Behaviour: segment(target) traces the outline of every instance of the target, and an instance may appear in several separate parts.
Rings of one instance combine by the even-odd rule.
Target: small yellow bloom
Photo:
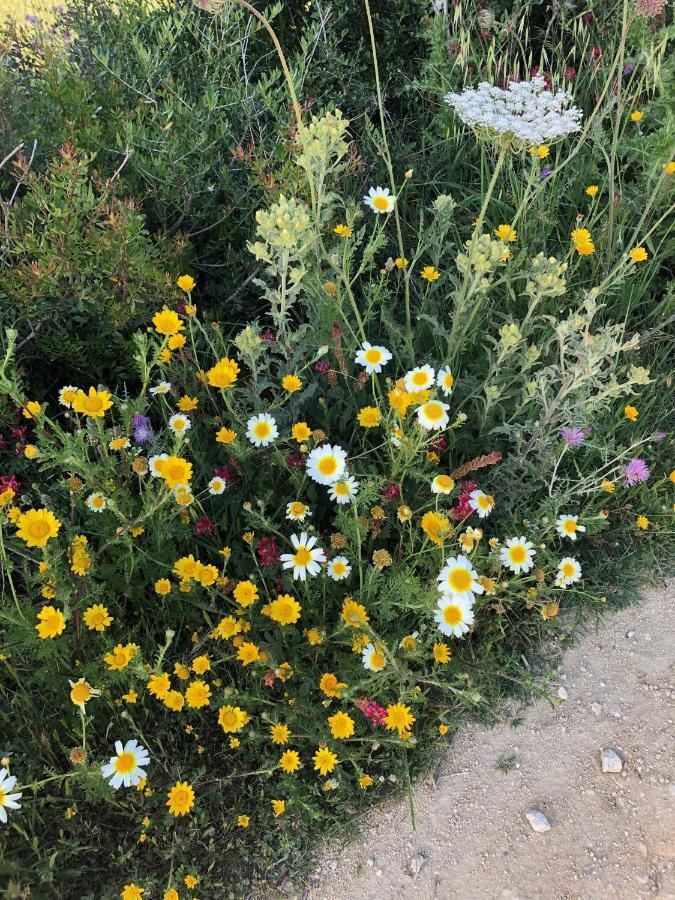
[[[495,230],[496,237],[505,242],[515,242],[518,233],[507,224],[500,224]]]
[[[171,591],[171,582],[167,578],[163,578],[156,581],[154,587],[156,593],[160,596],[167,596]]]
[[[585,194],[593,199],[597,194],[599,190],[598,185],[589,185],[585,190]]]
[[[176,335],[180,331],[184,329],[185,325],[175,311],[164,307],[162,311],[155,314],[152,319],[156,332],[161,335],[168,336]]]
[[[604,479],[601,483],[600,487],[607,493],[613,493],[615,490],[615,486],[610,480]]]
[[[447,734],[449,729],[447,725],[443,724],[439,724],[438,729],[439,735],[444,736]]]
[[[441,274],[433,265],[428,265],[423,268],[420,273],[420,277],[425,280],[431,283],[439,279]]]
[[[636,524],[639,529],[643,530],[647,530],[650,524],[650,520],[644,515],[639,515],[636,519]]]
[[[39,455],[39,451],[38,447],[32,444],[27,444],[24,449],[24,455],[27,459],[32,460],[36,459]]]
[[[675,175],[675,161],[670,161],[664,165],[664,170],[666,174],[670,176]]]
[[[273,810],[275,818],[280,816],[284,813],[286,805],[286,801],[282,799],[271,799],[271,803]]]
[[[189,294],[194,288],[196,284],[195,280],[189,275],[183,275],[178,278],[176,283],[179,288]]]
[[[293,393],[296,392],[302,388],[302,380],[297,375],[289,374],[282,379],[282,386],[285,391],[289,393]]]
[[[371,776],[364,774],[359,779],[358,783],[360,788],[364,790],[372,786],[373,780]]]
[[[398,256],[395,260],[395,264],[398,269],[403,269],[407,267],[409,263],[409,261],[407,258]]]
[[[216,434],[216,442],[225,444],[229,444],[235,441],[237,437],[237,432],[234,431],[223,426]]]
[[[631,405],[626,405],[624,408],[624,415],[626,419],[633,422],[637,420],[639,413],[637,408]]]
[[[199,879],[195,876],[191,874],[187,874],[184,879],[185,886],[191,891],[198,883]]]
[[[378,407],[366,406],[359,411],[357,419],[360,426],[364,428],[371,428],[379,426],[382,420],[382,415]]]
[[[636,263],[641,262],[647,261],[649,259],[649,255],[645,248],[641,246],[629,250],[629,255],[631,260]]]
[[[42,407],[40,403],[36,401],[29,401],[23,409],[22,413],[25,418],[30,420],[36,418],[40,414]]]
[[[349,226],[345,224],[337,224],[334,229],[334,233],[341,237],[347,238],[352,236],[353,232]]]
[[[644,115],[642,111],[638,110],[634,110],[630,115],[630,120],[636,123],[641,121]]]
[[[294,423],[291,432],[293,439],[300,443],[307,440],[311,437],[312,432],[307,423],[305,422]]]
[[[530,153],[540,159],[544,159],[549,156],[550,150],[548,146],[543,144],[536,147],[530,147]]]

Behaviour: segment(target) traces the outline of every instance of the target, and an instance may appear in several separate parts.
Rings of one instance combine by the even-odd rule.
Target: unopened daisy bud
[[[404,176],[407,180],[408,179],[412,178],[413,174],[413,170],[412,168],[405,171]]]

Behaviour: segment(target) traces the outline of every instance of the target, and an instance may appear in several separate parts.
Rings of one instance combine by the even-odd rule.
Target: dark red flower
[[[228,465],[224,465],[219,467],[214,468],[214,475],[222,479],[228,485],[232,483],[234,479],[231,471]]]
[[[274,333],[270,328],[266,328],[261,332],[261,336],[262,340],[267,341],[276,341],[276,337]]]
[[[386,499],[386,500],[391,501],[396,500],[400,495],[400,489],[399,485],[394,482],[389,483],[391,484],[385,485],[382,489],[382,493]]]
[[[286,460],[287,465],[293,468],[302,468],[305,464],[305,460],[301,453],[296,453],[288,456]]]
[[[279,562],[280,558],[276,542],[276,537],[273,535],[261,537],[258,542],[257,551],[260,563],[264,567],[271,566]]]
[[[326,361],[319,361],[314,364],[314,371],[318,374],[326,374],[330,369],[330,363]]]
[[[200,517],[195,521],[194,528],[196,536],[212,535],[214,528],[214,524],[208,516],[205,515]]]

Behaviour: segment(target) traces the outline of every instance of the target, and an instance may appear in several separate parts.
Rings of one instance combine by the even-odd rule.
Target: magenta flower
[[[622,471],[624,478],[624,485],[628,487],[632,486],[636,484],[646,482],[650,476],[650,471],[645,461],[639,458],[632,458]]]

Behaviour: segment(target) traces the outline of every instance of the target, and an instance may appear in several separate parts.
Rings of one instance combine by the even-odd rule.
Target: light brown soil
[[[589,633],[564,655],[553,690],[564,689],[554,708],[543,700],[526,710],[519,729],[505,725],[490,729],[471,726],[454,741],[436,775],[415,789],[417,829],[413,832],[406,803],[375,811],[365,824],[363,837],[322,861],[307,895],[312,900],[389,900],[393,898],[483,900],[598,900],[602,898],[675,900],[675,691],[672,678],[675,655],[675,584],[647,592],[643,604],[612,615],[600,630]],[[599,755],[605,747],[614,748],[625,761],[622,774],[602,774]],[[541,809],[553,827],[547,833],[534,833],[524,816],[530,809]],[[498,760],[512,757],[513,767],[505,774],[497,768]]]

